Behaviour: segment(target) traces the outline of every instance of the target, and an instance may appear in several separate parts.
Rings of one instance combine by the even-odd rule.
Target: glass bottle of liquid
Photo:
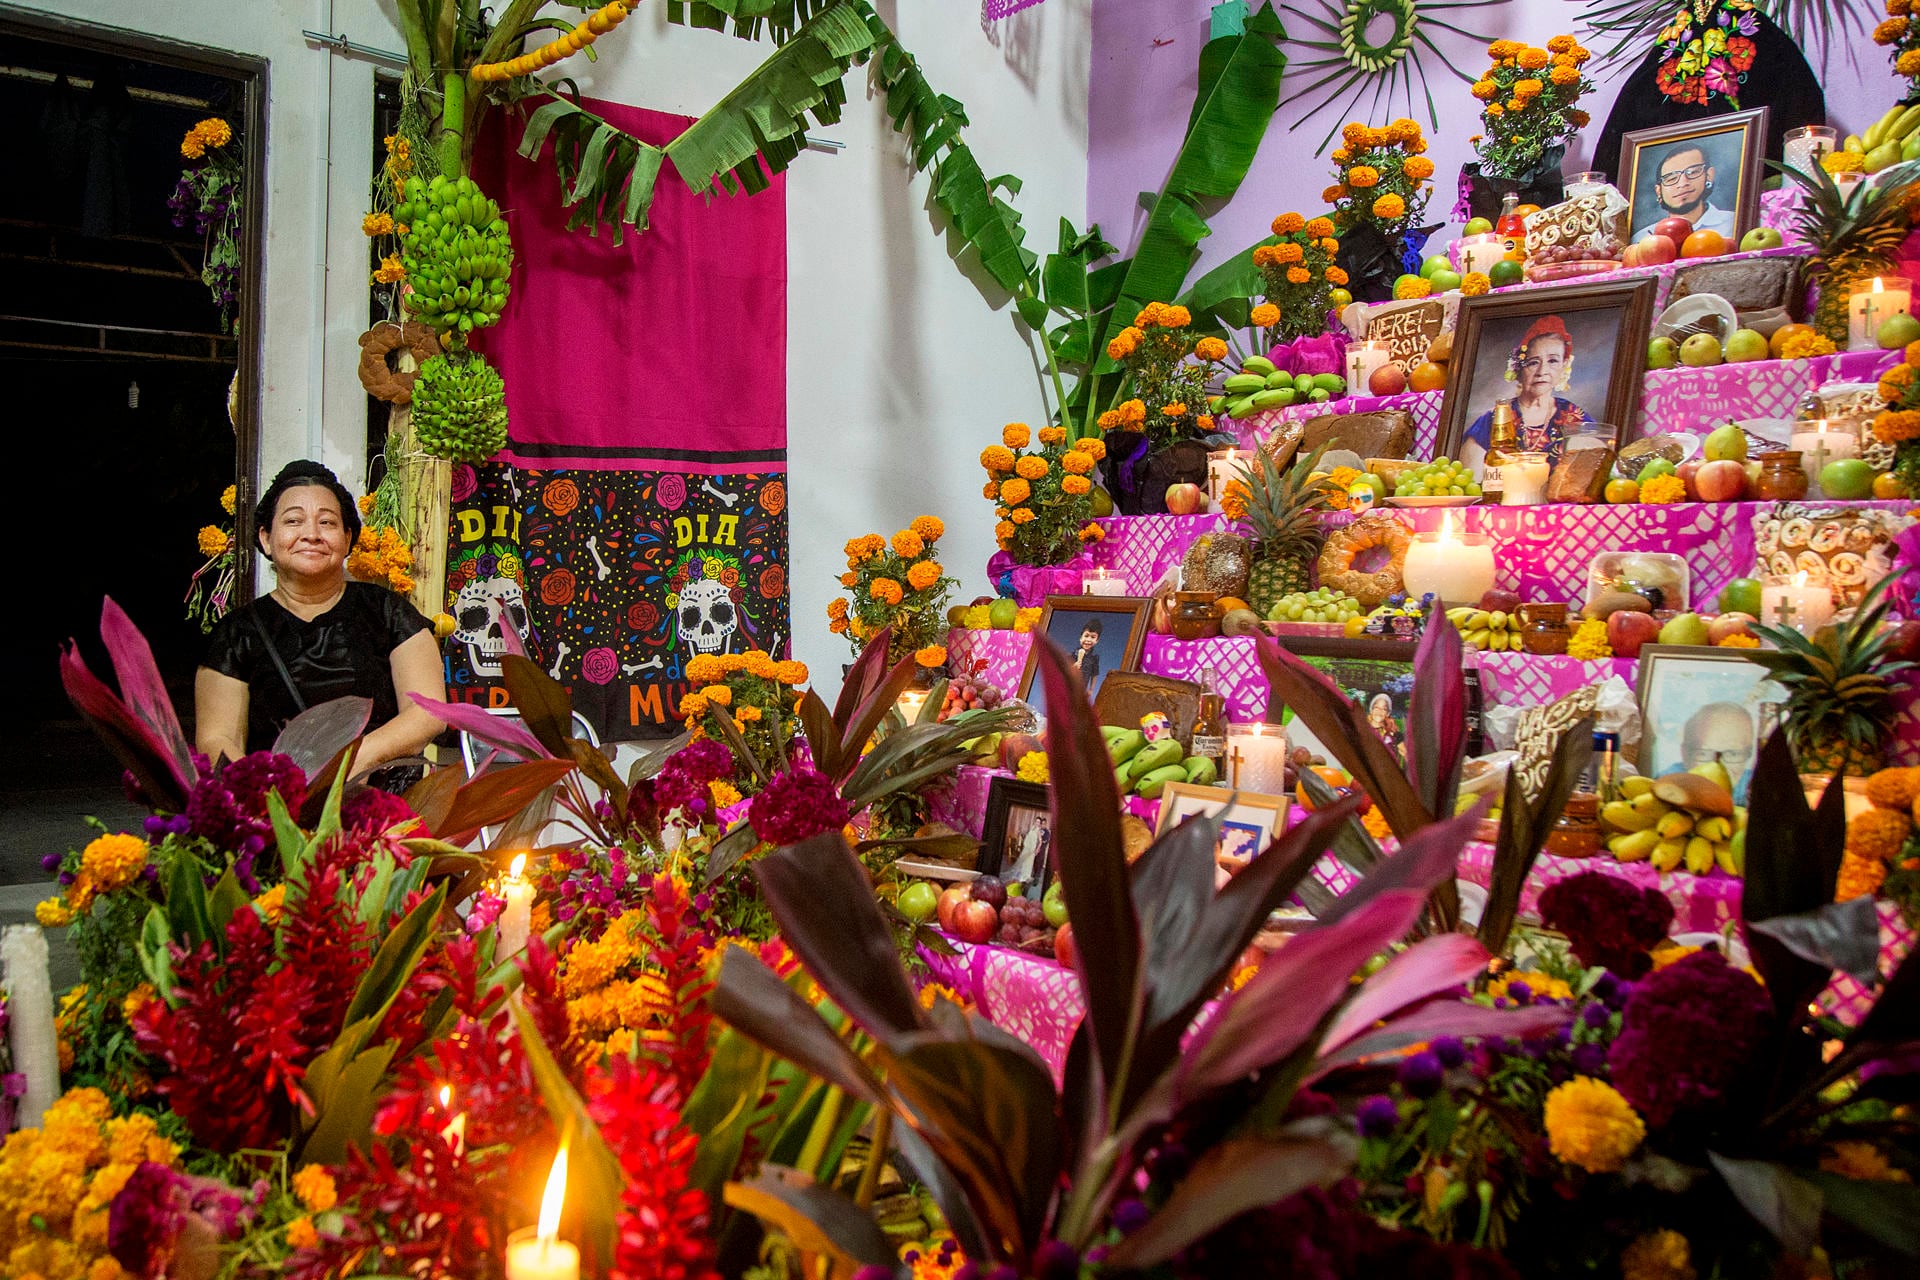
[[[1517,192],[1508,192],[1503,197],[1502,208],[1495,224],[1495,233],[1502,238],[1506,256],[1515,260],[1524,260],[1526,235],[1524,220],[1516,211],[1519,203]]]
[[[1511,398],[1497,401],[1492,412],[1488,447],[1482,462],[1481,488],[1484,503],[1498,505],[1504,501],[1504,467],[1515,460],[1519,453],[1517,436],[1518,420]]]
[[[1211,759],[1214,763],[1217,777],[1223,781],[1226,776],[1226,735],[1225,698],[1217,690],[1214,668],[1204,666],[1197,674],[1202,691],[1188,756]]]

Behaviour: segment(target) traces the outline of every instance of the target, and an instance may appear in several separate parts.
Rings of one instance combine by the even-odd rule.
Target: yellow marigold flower
[[[734,709],[733,718],[737,726],[744,731],[749,724],[756,723],[762,720],[763,712],[759,707],[748,705]]]
[[[797,660],[788,659],[775,662],[772,678],[783,685],[794,686],[804,684],[808,681],[810,673],[805,663]],[[936,572],[940,571],[940,565],[934,564]]]
[[[1363,165],[1353,166],[1346,176],[1348,185],[1360,189],[1366,189],[1377,185],[1379,178],[1379,171],[1371,166]]]
[[[1383,220],[1393,220],[1404,216],[1407,211],[1403,198],[1395,193],[1388,193],[1375,200],[1371,210],[1374,216]]]
[[[944,534],[945,530],[943,522],[937,517],[926,514],[914,518],[909,527],[928,544],[936,543]]]
[[[1023,423],[1009,423],[1004,427],[1002,435],[1002,442],[1007,449],[1019,449],[1024,448],[1029,444],[1030,434],[1028,426]]]
[[[1305,219],[1300,213],[1290,211],[1277,216],[1271,225],[1273,233],[1277,235],[1285,235],[1300,231],[1305,225]]]
[[[1015,526],[1010,521],[1002,520],[995,525],[995,537],[1000,543],[1005,543],[1012,539],[1017,531]]]
[[[291,1180],[292,1188],[296,1197],[302,1205],[312,1212],[323,1213],[332,1209],[337,1202],[337,1190],[334,1178],[325,1166],[314,1164],[307,1164],[294,1174]]]
[[[270,926],[278,926],[284,913],[286,889],[284,882],[274,886],[254,899],[253,904],[260,912],[264,921]]]
[[[697,694],[688,694],[683,697],[678,708],[678,714],[691,722],[706,714],[709,706],[706,699]]]
[[[1432,291],[1431,282],[1425,279],[1415,278],[1398,282],[1395,287],[1394,296],[1396,300],[1406,300],[1428,297]]]
[[[1336,184],[1324,188],[1320,198],[1324,203],[1333,204],[1337,202],[1348,194],[1347,188],[1341,184]]]
[[[1359,146],[1363,144],[1370,131],[1365,125],[1358,122],[1350,122],[1342,128],[1342,136],[1349,146]]]
[[[205,143],[193,132],[189,132],[183,139],[180,146],[181,156],[186,159],[196,160],[203,157],[205,153]]]
[[[1432,177],[1436,168],[1432,161],[1422,156],[1411,156],[1402,165],[1403,172],[1410,178],[1419,181]]]
[[[90,877],[100,892],[109,892],[130,882],[146,864],[150,846],[140,837],[123,833],[98,836],[82,851],[81,866],[83,873]]]
[[[1859,153],[1837,150],[1822,157],[1820,164],[1830,174],[1855,173],[1864,171],[1864,156]]]
[[[1006,448],[996,445],[985,449],[980,456],[981,465],[990,473],[999,474],[1009,472],[1013,469],[1015,461],[1014,455]]]
[[[1488,56],[1493,59],[1498,60],[1515,57],[1525,46],[1518,42],[1499,38],[1488,45]]]
[[[1030,632],[1038,623],[1040,617],[1044,610],[1039,607],[1022,608],[1016,612],[1015,627],[1016,632]],[[1083,529],[1081,535],[1084,539],[1086,535],[1086,529]],[[1097,530],[1097,526],[1090,525],[1086,527]]]
[[[931,668],[939,666],[947,660],[947,649],[943,646],[936,644],[923,647],[915,651],[914,657],[917,664],[923,668]]]
[[[1663,1229],[1640,1236],[1623,1250],[1620,1262],[1621,1280],[1696,1280],[1697,1273],[1690,1260],[1690,1247],[1687,1238],[1677,1231]]]
[[[1287,282],[1294,285],[1300,285],[1308,283],[1311,279],[1311,273],[1304,267],[1295,266],[1287,269],[1286,276]]]
[[[193,131],[209,149],[216,149],[224,146],[233,139],[232,129],[225,120],[218,118],[208,118],[196,124]]]
[[[1018,459],[1015,466],[1015,475],[1030,481],[1043,479],[1050,470],[1046,459],[1033,455],[1025,455]]]
[[[1228,353],[1227,343],[1216,337],[1203,337],[1196,343],[1194,355],[1201,360],[1208,362],[1216,362],[1225,358]]]
[[[1876,858],[1863,857],[1850,851],[1843,855],[1842,865],[1838,876],[1834,901],[1843,902],[1877,893],[1884,882],[1887,872],[1887,864]]]
[[[1461,291],[1464,296],[1479,296],[1488,293],[1491,288],[1490,276],[1480,272],[1469,272],[1462,278]]]
[[[375,237],[392,234],[394,230],[394,223],[391,215],[385,212],[365,214],[362,223],[363,234],[369,237]]]
[[[1555,54],[1568,53],[1577,47],[1577,42],[1571,35],[1561,34],[1551,38],[1546,45],[1548,51]]]
[[[1544,1117],[1551,1153],[1557,1158],[1593,1173],[1617,1172],[1645,1138],[1645,1125],[1629,1103],[1611,1085],[1583,1076],[1578,1076],[1554,1089],[1545,1100]]]
[[[1174,401],[1163,406],[1161,412],[1163,416],[1171,418],[1185,416],[1188,410],[1188,406],[1184,402]]]
[[[1865,784],[1865,794],[1869,802],[1877,808],[1894,810],[1904,814],[1911,810],[1916,800],[1920,798],[1920,768],[1894,767],[1880,770],[1869,777]]]
[[[1279,307],[1271,303],[1263,303],[1253,307],[1250,316],[1251,324],[1256,327],[1267,328],[1278,324],[1280,317]]]
[[[1021,507],[1011,512],[1010,518],[1015,525],[1021,525],[1032,521],[1038,517],[1031,507]]]
[[[1075,444],[1075,450],[1086,454],[1097,462],[1105,457],[1107,452],[1104,441],[1096,437],[1086,437]]]
[[[1876,415],[1873,425],[1874,436],[1882,443],[1896,444],[1920,437],[1920,411],[1908,410],[1889,410]]]
[[[1016,775],[1020,781],[1042,784],[1047,784],[1050,780],[1048,758],[1044,752],[1027,752],[1021,756],[1017,764]]]
[[[1833,1143],[1822,1156],[1818,1165],[1822,1171],[1858,1181],[1907,1183],[1913,1181],[1909,1173],[1892,1165],[1885,1153],[1873,1144],[1865,1141],[1847,1140]]]
[[[1484,101],[1488,101],[1496,97],[1499,93],[1499,87],[1496,82],[1488,79],[1483,79],[1473,83],[1470,90],[1472,97]]]
[[[1349,280],[1348,274],[1343,268],[1329,266],[1325,272],[1326,278],[1330,284],[1337,286],[1345,286]]]
[[[1301,262],[1304,256],[1304,249],[1300,244],[1289,242],[1274,247],[1272,257],[1273,261],[1283,264],[1291,264]]]
[[[1920,50],[1910,49],[1899,54],[1895,61],[1895,69],[1897,74],[1910,77],[1920,76]]]
[[[723,679],[727,673],[727,668],[717,655],[697,655],[689,663],[684,672],[686,678],[692,683],[698,685],[710,684]],[[849,544],[850,553],[855,544]]]
[[[237,497],[237,487],[229,484],[223,492],[220,499],[220,504],[225,512],[230,515],[234,514]]]
[[[1558,86],[1565,86],[1577,83],[1581,77],[1578,70],[1569,66],[1555,66],[1548,75],[1552,83]]]
[[[1077,536],[1084,543],[1104,541],[1107,536],[1105,529],[1097,523],[1092,522],[1082,527]],[[1016,623],[1016,630],[1020,629]]]
[[[1345,147],[1333,149],[1328,158],[1336,165],[1343,165],[1350,161],[1352,157],[1351,151]]]
[[[228,534],[217,526],[210,525],[200,528],[197,537],[197,545],[201,554],[210,558],[224,554],[230,546],[230,539]]]
[[[1002,483],[999,496],[1002,502],[1010,506],[1017,505],[1026,501],[1031,495],[1031,487],[1025,479],[1013,478]]]
[[[1685,483],[1676,475],[1662,475],[1643,482],[1640,488],[1639,501],[1644,504],[1666,504],[1682,501],[1685,497]]]
[[[398,255],[389,254],[383,257],[380,266],[373,274],[373,281],[380,283],[394,283],[405,279],[406,272]]]
[[[1516,982],[1524,983],[1535,997],[1549,997],[1559,999],[1571,999],[1573,994],[1571,987],[1564,980],[1539,971],[1510,970],[1488,983],[1487,992],[1490,996],[1498,998],[1506,995],[1510,986]]]
[[[1484,110],[1484,114],[1489,120],[1501,118],[1505,114],[1505,110],[1498,102],[1488,104]]]
[[[1912,9],[1912,0],[1886,0],[1885,9],[1890,16],[1899,16],[1911,14]]]
[[[962,625],[966,630],[986,630],[991,628],[990,611],[987,606],[969,606],[964,609],[961,619]]]
[[[1526,109],[1530,100],[1516,96],[1509,99],[1505,105],[1507,112],[1512,113],[1520,113]]]
[[[1909,19],[1904,16],[1895,16],[1884,20],[1875,27],[1872,37],[1876,44],[1887,45],[1897,43],[1908,33]]]
[[[1056,426],[1049,426],[1038,429],[1037,438],[1040,444],[1044,446],[1060,445],[1066,441],[1067,432],[1064,428]]]
[[[1527,48],[1516,54],[1516,60],[1523,69],[1535,70],[1546,67],[1550,59],[1547,51],[1536,48]]]
[[[1847,823],[1845,845],[1847,852],[1863,857],[1891,861],[1899,855],[1912,829],[1912,823],[1907,813],[1899,810],[1883,808],[1874,808],[1860,814]]]
[[[925,590],[939,581],[943,568],[935,561],[923,561],[912,566],[907,575],[909,585],[916,590]]]
[[[909,528],[897,531],[893,536],[891,544],[896,554],[903,558],[910,559],[919,555],[926,549],[920,536]]]
[[[1782,345],[1782,358],[1793,359],[1832,354],[1836,349],[1834,341],[1816,332],[1804,332],[1791,335]]]
[[[35,917],[38,923],[47,928],[63,927],[71,923],[73,917],[65,902],[57,896],[39,902],[35,908]]]
[[[834,597],[827,606],[827,614],[830,619],[843,619],[848,615],[849,603],[844,597]]]

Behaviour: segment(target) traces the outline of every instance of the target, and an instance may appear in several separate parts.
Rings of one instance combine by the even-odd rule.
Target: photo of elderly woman
[[[1530,322],[1513,348],[1489,391],[1493,400],[1510,399],[1517,419],[1517,450],[1544,452],[1550,465],[1559,461],[1569,438],[1597,419],[1573,397],[1577,344],[1565,318],[1548,314]],[[1491,404],[1468,425],[1462,459],[1476,471],[1489,445],[1495,406]],[[1482,403],[1480,387],[1483,370],[1499,347],[1486,348],[1495,338],[1490,332],[1482,342],[1488,356],[1476,371],[1474,405]],[[1595,377],[1593,391],[1604,398],[1607,370],[1603,359]]]

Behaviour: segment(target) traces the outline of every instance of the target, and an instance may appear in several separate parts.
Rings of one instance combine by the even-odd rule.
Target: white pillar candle
[[[1207,491],[1209,513],[1220,513],[1228,484],[1239,477],[1241,471],[1250,464],[1250,452],[1231,448],[1208,452]]]
[[[1763,585],[1761,621],[1768,625],[1789,626],[1809,636],[1833,618],[1834,606],[1831,588],[1825,584],[1808,584],[1808,572],[1800,571],[1791,581],[1775,579]]]
[[[1109,596],[1122,596],[1126,594],[1126,582],[1124,576],[1114,570],[1102,569],[1083,570],[1081,577],[1082,593],[1086,595]]]
[[[1792,434],[1790,448],[1801,453],[1803,468],[1808,478],[1811,497],[1819,497],[1819,476],[1822,469],[1831,461],[1858,457],[1860,452],[1860,439],[1854,431],[1832,429],[1828,420],[1823,418],[1814,422],[1812,430],[1797,431]]]
[[[534,885],[523,874],[527,856],[523,853],[515,856],[501,885],[501,893],[506,902],[499,919],[495,963],[517,954],[525,947],[530,929]]]
[[[533,1232],[519,1231],[509,1238],[506,1256],[506,1280],[580,1280],[579,1254],[575,1245],[557,1238],[562,1211],[568,1156],[567,1147],[563,1144],[556,1156],[543,1197],[538,1226]]]
[[[1540,452],[1524,452],[1501,467],[1503,486],[1501,500],[1502,505],[1531,505],[1543,502],[1551,470],[1545,454]]]
[[[1455,536],[1451,515],[1448,511],[1438,532],[1418,534],[1407,552],[1404,568],[1404,580],[1409,600],[1416,602],[1431,592],[1444,604],[1475,604],[1494,585],[1496,573],[1493,551],[1485,538],[1473,535]]]
[[[1503,259],[1506,253],[1504,238],[1493,233],[1461,237],[1458,243],[1461,274],[1473,272],[1488,274],[1496,263]]]
[[[1284,771],[1289,747],[1285,730],[1280,726],[1261,723],[1229,724],[1227,736],[1228,781],[1235,790],[1261,794],[1280,795],[1285,793]]]
[[[57,1036],[49,973],[48,948],[44,932],[35,923],[9,926],[0,935],[0,969],[8,994],[9,1042],[14,1070],[25,1076],[26,1088],[17,1105],[16,1115],[19,1128],[38,1128],[44,1113],[60,1095],[60,1075]]]
[[[1345,353],[1345,375],[1348,396],[1363,396],[1369,394],[1369,382],[1374,372],[1391,362],[1391,346],[1383,340],[1349,344]]]
[[[1878,333],[1881,325],[1894,316],[1911,312],[1912,287],[1904,277],[1876,277],[1871,280],[1869,288],[1852,293],[1849,299],[1849,350],[1860,351],[1878,349]]]

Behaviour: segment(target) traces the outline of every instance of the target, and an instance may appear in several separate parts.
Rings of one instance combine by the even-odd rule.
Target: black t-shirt
[[[369,730],[392,720],[399,712],[390,663],[391,653],[420,630],[431,630],[431,624],[400,595],[374,584],[349,581],[336,604],[309,622],[291,613],[269,595],[230,612],[213,629],[203,666],[246,683],[249,688],[247,751],[270,749],[280,729],[300,711],[264,645],[262,631],[272,641],[308,708],[339,697],[359,696],[373,699]]]

